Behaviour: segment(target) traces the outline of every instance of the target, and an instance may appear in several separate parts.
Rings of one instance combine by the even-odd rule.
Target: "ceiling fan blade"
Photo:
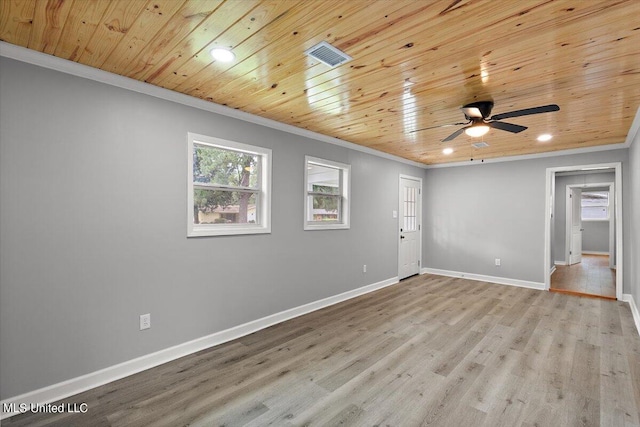
[[[470,118],[483,118],[482,112],[481,112],[479,108],[475,107],[463,107],[461,108],[465,115]]]
[[[467,127],[463,127],[463,128],[457,130],[457,131],[450,135],[446,138],[441,141],[443,142],[447,142],[452,140],[459,136],[459,135],[463,133],[466,128]]]
[[[497,121],[492,121],[487,123],[487,125],[493,128],[506,131],[513,133],[518,133],[523,131],[527,129],[527,127],[510,123],[503,122]]]
[[[542,113],[552,112],[560,110],[559,105],[552,104],[548,105],[519,110],[504,113],[496,115],[491,117],[492,120],[500,120],[506,118],[518,117],[523,116]]]
[[[445,127],[457,126],[469,124],[469,122],[465,122],[463,123],[459,123],[447,124],[422,128],[410,131],[410,133],[417,132],[425,130],[440,128]]]

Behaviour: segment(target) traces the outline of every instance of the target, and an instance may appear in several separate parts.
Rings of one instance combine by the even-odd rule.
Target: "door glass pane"
[[[417,231],[417,189],[410,187],[404,187],[404,201],[403,205],[404,209],[403,224],[404,225],[403,230],[408,232],[409,231]]]

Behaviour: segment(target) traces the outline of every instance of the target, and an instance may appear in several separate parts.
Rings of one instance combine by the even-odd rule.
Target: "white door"
[[[581,207],[581,195],[582,189],[578,188],[571,188],[569,193],[571,212],[569,213],[571,220],[571,237],[570,242],[569,265],[572,265],[581,262],[582,246],[582,236]]]
[[[420,273],[421,223],[421,180],[418,178],[414,179],[401,176],[399,190],[399,266],[399,279],[402,279]]]

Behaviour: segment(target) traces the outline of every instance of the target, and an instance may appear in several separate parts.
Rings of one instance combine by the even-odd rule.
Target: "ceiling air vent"
[[[323,41],[305,51],[305,54],[331,67],[334,67],[349,61],[353,59],[350,56],[324,41]]]
[[[478,143],[474,143],[471,145],[475,148],[481,148],[488,147],[489,145],[488,143],[484,142],[476,142]]]

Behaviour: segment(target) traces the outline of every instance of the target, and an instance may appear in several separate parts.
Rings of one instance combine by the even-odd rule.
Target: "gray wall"
[[[544,283],[545,208],[545,176],[547,168],[622,161],[623,177],[623,198],[630,201],[628,149],[616,150],[497,163],[475,163],[469,166],[427,169],[424,191],[423,267]],[[629,275],[629,253],[625,252],[624,289],[627,293],[631,287]],[[494,266],[494,258],[501,258],[501,267]],[[625,241],[625,250],[628,250],[629,241]]]
[[[553,255],[552,264],[556,261],[566,262],[566,196],[566,185],[586,184],[615,182],[615,173],[591,173],[589,174],[577,175],[557,176],[555,181],[554,224],[554,231],[552,235],[553,249]],[[586,230],[583,233],[583,250],[600,251],[608,252],[609,248],[608,222],[584,222],[582,227]],[[607,238],[602,243],[601,238],[604,232]],[[604,247],[604,249],[587,249],[591,247]],[[615,215],[612,203],[611,215]]]
[[[397,220],[391,217],[398,204],[398,176],[402,173],[422,177],[424,170],[355,151],[4,58],[0,59],[0,94],[0,396],[1,400],[66,380],[278,312],[397,276]],[[186,239],[186,140],[188,131],[271,148],[273,153],[272,234],[266,235]],[[352,165],[352,224],[349,230],[303,231],[303,175],[305,154]],[[138,331],[138,315],[152,314],[152,329],[142,332]]]
[[[582,248],[583,252],[596,252],[609,253],[609,221],[583,221],[582,228],[584,229],[582,239]]]
[[[625,219],[627,225],[625,228],[625,236],[627,236],[628,245],[628,249],[625,254],[625,274],[629,273],[625,278],[625,283],[629,283],[626,292],[631,294],[635,301],[636,306],[640,309],[640,129],[636,134],[629,151],[629,176],[628,185],[629,191],[633,196],[627,199],[626,204],[626,209],[627,215]]]

